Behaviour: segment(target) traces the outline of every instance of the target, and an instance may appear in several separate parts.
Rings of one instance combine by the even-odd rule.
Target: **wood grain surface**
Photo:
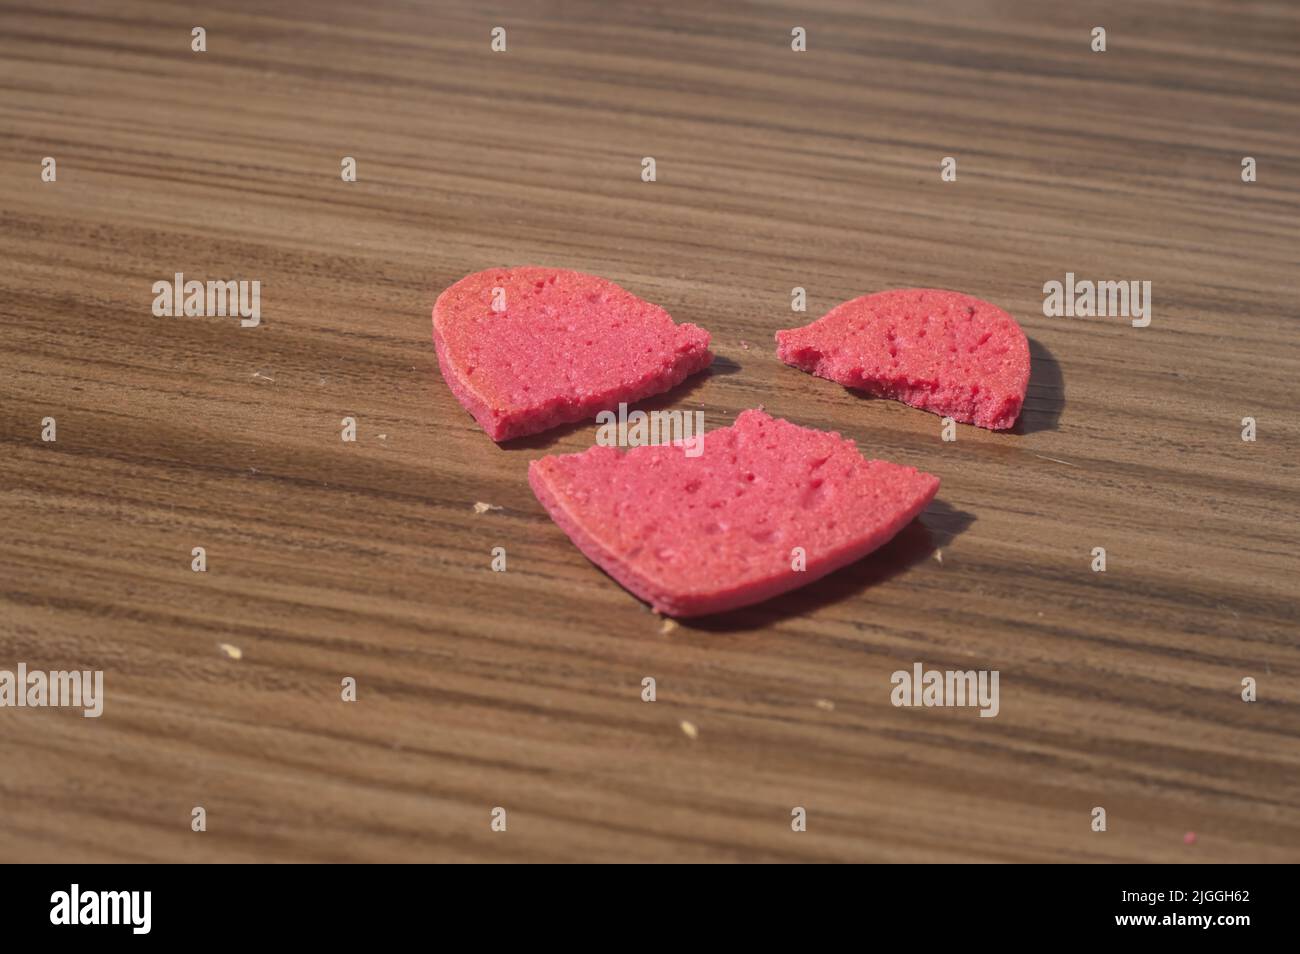
[[[4,2],[0,8],[0,667],[104,670],[103,717],[55,708],[0,708],[0,861],[1300,861],[1300,654],[1296,634],[1297,267],[1300,248],[1300,7],[1279,2],[690,3],[122,2]],[[872,557],[771,603],[671,628],[582,557],[531,495],[527,461],[592,445],[594,423],[494,446],[454,400],[439,374],[429,332],[433,297],[469,271],[528,262],[599,273],[713,333],[716,366],[646,406],[702,410],[711,429],[750,407],[855,438],[864,452],[940,475],[939,501]],[[778,363],[772,336],[856,295],[908,285],[961,289],[1015,314],[1033,342],[1033,376],[1020,426],[1008,434],[962,426],[949,444],[932,414],[858,395]],[[890,673],[914,665],[1000,672],[1000,712],[892,706]],[[153,316],[153,282],[186,278],[261,281],[261,323]],[[1044,317],[1043,283],[1078,278],[1152,282],[1152,322]],[[807,288],[808,313],[791,313],[793,287]],[[507,28],[507,52],[490,50],[492,27]],[[1090,49],[1092,27],[1107,28],[1107,52]],[[193,547],[207,548],[207,573],[191,571]],[[808,51],[791,51],[792,27],[807,29]],[[489,568],[494,546],[507,548],[508,571]],[[957,181],[940,180],[942,158],[957,159]],[[807,832],[791,831],[792,808],[806,808]],[[1107,549],[1107,571],[1091,571],[1093,547]],[[643,677],[657,679],[657,701],[641,701]],[[192,27],[206,29],[207,51],[191,51]]]

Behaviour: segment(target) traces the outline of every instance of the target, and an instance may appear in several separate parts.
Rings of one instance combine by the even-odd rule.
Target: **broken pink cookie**
[[[676,324],[667,312],[605,279],[573,271],[527,266],[486,270],[463,278],[440,294],[433,308],[433,338],[441,371],[451,391],[493,440],[502,441],[593,417],[600,411],[666,391],[710,364],[709,333],[691,324]]]
[[[1027,339],[1016,321],[1006,312],[985,301],[955,292],[931,289],[901,289],[871,294],[843,303],[810,325],[777,332],[778,356],[785,363],[823,378],[964,422],[995,430],[1011,428],[1021,411],[1031,370]]]
[[[664,614],[685,617],[713,613],[755,603],[806,584],[863,557],[888,541],[928,505],[940,485],[937,477],[911,468],[862,457],[851,440],[747,410],[731,426],[706,433],[702,446],[650,445],[624,451],[600,445],[578,454],[545,457],[529,464],[529,481],[539,501],[582,552],[626,588]]]

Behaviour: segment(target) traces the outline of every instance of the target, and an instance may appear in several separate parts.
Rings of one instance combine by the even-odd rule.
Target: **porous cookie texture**
[[[1028,341],[1013,316],[986,301],[956,292],[931,289],[901,289],[867,295],[843,303],[809,325],[777,332],[778,356],[785,363],[840,384],[991,430],[1012,428],[1025,400],[1030,373]]]
[[[732,426],[707,432],[702,449],[670,445],[640,446],[625,452],[602,445],[577,454],[544,457],[529,464],[529,481],[538,499],[581,552],[627,589],[666,615],[685,617],[715,613],[762,601],[813,581],[876,550],[925,509],[938,490],[939,478],[909,467],[862,457],[852,440],[771,417],[760,410],[746,410]]]
[[[503,441],[594,417],[600,411],[666,391],[711,364],[710,333],[692,324],[676,324],[666,311],[603,278],[574,271],[527,266],[486,270],[468,276],[444,290],[433,307],[433,338],[441,371],[453,394],[494,441]]]

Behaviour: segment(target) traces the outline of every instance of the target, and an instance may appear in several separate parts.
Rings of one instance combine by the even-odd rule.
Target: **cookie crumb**
[[[941,566],[943,562],[942,550],[936,550],[935,555],[935,559]]]
[[[660,627],[659,632],[662,634],[667,634],[678,628],[678,623],[671,618],[665,617]]]
[[[694,740],[698,737],[699,732],[698,728],[694,723],[687,721],[681,721],[680,726],[681,730],[689,739]]]
[[[827,711],[834,711],[835,705],[833,701],[826,699],[817,699],[815,702],[815,706],[820,709]]]
[[[222,643],[218,646],[226,656],[234,660],[240,660],[242,657],[242,650],[232,644]]]
[[[503,509],[502,507],[483,502],[474,502],[473,509],[476,514],[482,514],[491,511],[499,511]]]

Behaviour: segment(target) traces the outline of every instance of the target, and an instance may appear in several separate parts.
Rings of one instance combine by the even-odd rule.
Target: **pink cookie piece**
[[[887,542],[928,505],[940,485],[937,477],[911,468],[861,457],[852,440],[771,417],[760,410],[747,410],[729,427],[708,431],[697,457],[678,445],[640,446],[626,452],[600,445],[578,454],[545,457],[530,463],[528,479],[539,501],[582,552],[626,588],[664,614],[683,617],[713,613],[755,603],[807,584],[864,556]],[[796,570],[799,547],[803,551],[806,569]]]
[[[692,324],[676,324],[667,312],[603,278],[568,270],[524,266],[488,270],[466,276],[440,294],[433,308],[433,338],[442,375],[455,396],[494,441],[503,441],[593,417],[600,411],[666,391],[710,364],[709,333]]]
[[[1029,345],[1023,331],[1008,313],[987,302],[961,293],[931,289],[900,289],[863,296],[841,304],[810,325],[777,332],[778,357],[787,364],[851,388],[860,389],[966,423],[996,430],[1013,427],[1023,405],[1030,373]]]

